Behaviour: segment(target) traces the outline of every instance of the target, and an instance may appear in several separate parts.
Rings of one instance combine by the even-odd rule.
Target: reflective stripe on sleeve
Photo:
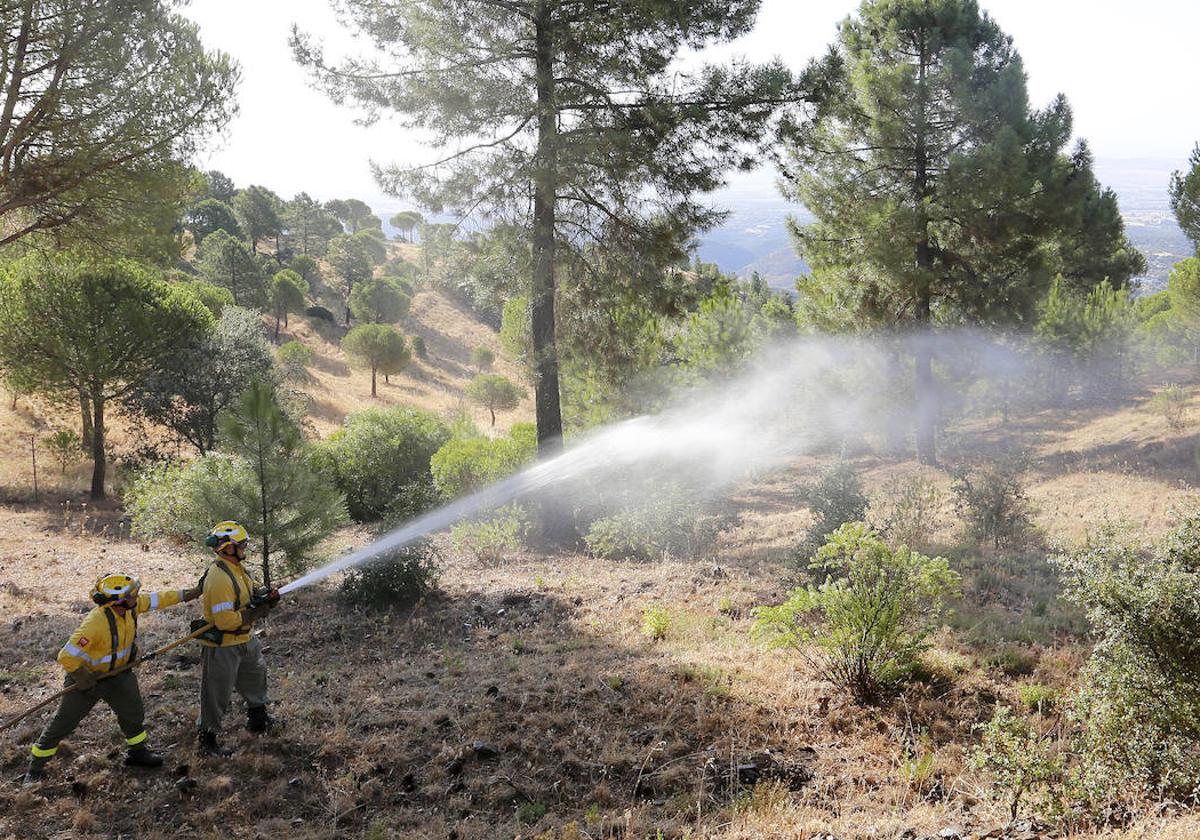
[[[69,643],[64,646],[63,650],[71,655],[84,660],[93,665],[98,665],[107,663],[112,660],[111,654],[100,658],[93,657],[73,644]]]
[[[154,610],[158,608],[159,596],[157,592],[150,594],[149,606],[150,610]]]
[[[57,746],[50,748],[41,748],[36,743],[32,745],[31,753],[34,757],[41,758],[47,758],[55,755],[58,750]]]
[[[147,738],[147,732],[144,730],[138,734],[130,738],[126,738],[127,745],[134,746],[144,742]]]
[[[224,611],[231,611],[235,608],[234,602],[222,602],[222,603],[214,605],[211,610],[213,614]]]

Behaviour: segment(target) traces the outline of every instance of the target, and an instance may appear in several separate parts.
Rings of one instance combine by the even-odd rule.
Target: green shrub
[[[72,429],[59,429],[44,439],[42,444],[60,466],[60,473],[65,474],[66,468],[82,458],[82,442],[80,436]]]
[[[731,677],[725,670],[717,666],[688,663],[681,663],[675,666],[673,673],[674,677],[683,683],[696,683],[701,686],[705,695],[712,697],[727,697],[730,692]]]
[[[499,563],[520,549],[527,527],[527,514],[518,504],[512,504],[498,510],[491,515],[476,521],[461,522],[451,529],[451,541],[456,550],[470,554],[479,562],[491,564]]]
[[[1085,738],[1080,751],[1088,757],[1087,786],[1094,796],[1117,796],[1139,788],[1160,795],[1187,795],[1200,775],[1200,678],[1200,608],[1200,517],[1189,516],[1151,552],[1141,551],[1113,528],[1105,528],[1088,548],[1054,558],[1063,578],[1067,597],[1085,608],[1097,642],[1083,676],[1083,685],[1072,706]]]
[[[826,537],[847,522],[863,521],[869,500],[864,493],[860,476],[848,462],[840,459],[822,470],[817,480],[802,490],[802,500],[810,509],[814,517],[814,522],[801,549],[805,559],[825,542]]]
[[[1037,655],[1030,650],[1014,646],[1007,646],[985,657],[985,663],[990,667],[998,670],[1006,676],[1012,678],[1017,678],[1031,675],[1037,667],[1038,659]]]
[[[1168,384],[1158,391],[1150,401],[1149,406],[1152,411],[1162,417],[1172,431],[1182,431],[1186,426],[1186,419],[1187,405],[1189,397],[1185,389],[1176,384]]]
[[[882,489],[882,493],[871,501],[869,520],[890,543],[904,545],[918,549],[927,545],[938,528],[943,495],[933,482],[918,476],[909,478],[895,478],[886,483]]]
[[[443,498],[451,499],[468,494],[518,472],[536,459],[536,427],[532,424],[515,424],[507,437],[493,439],[482,436],[472,430],[450,439],[433,455],[430,464],[434,485]]]
[[[161,465],[145,470],[125,491],[123,500],[134,538],[145,540],[163,538],[199,544],[215,522],[231,519],[247,524],[253,539],[262,538],[251,525],[262,518],[257,499],[258,481],[247,462],[224,453],[210,453],[185,464]],[[292,572],[301,571],[317,559],[319,542],[347,521],[345,508],[338,496],[336,503],[308,509],[298,521],[298,508],[284,508],[278,512],[282,526],[277,529],[270,546],[273,565],[279,563]],[[305,478],[321,490],[319,496],[333,495],[334,491],[314,472]],[[291,469],[301,469],[303,464],[293,463]]]
[[[1039,684],[1029,684],[1018,687],[1018,694],[1023,706],[1030,710],[1045,714],[1054,712],[1061,698],[1058,690],[1050,686]]]
[[[350,516],[358,522],[376,521],[386,516],[396,519],[406,518],[427,509],[435,497],[429,459],[449,440],[450,432],[445,423],[431,413],[407,407],[372,409],[349,415],[344,427],[318,446],[319,463],[346,497]]]
[[[971,536],[980,541],[990,541],[995,549],[1025,545],[1031,536],[1033,528],[1031,517],[1033,510],[1021,480],[1022,464],[1021,459],[1005,458],[1000,460],[958,471],[952,488],[958,514],[964,521]]]
[[[392,551],[350,571],[339,588],[342,599],[351,605],[375,609],[405,609],[413,606],[426,594],[436,588],[440,574],[439,556],[432,543],[423,540]]]
[[[858,702],[871,702],[887,694],[908,678],[921,652],[928,648],[927,637],[940,623],[947,599],[953,595],[959,580],[944,558],[929,558],[903,547],[893,550],[863,523],[847,523],[833,532],[810,566],[828,577],[819,587],[796,588],[784,604],[756,608],[753,635],[773,647],[791,647],[823,678],[844,689]]]
[[[596,519],[590,525],[583,539],[592,556],[613,560],[633,559],[640,560],[660,559],[666,556],[687,557],[706,550],[711,546],[719,532],[730,524],[727,517],[706,515],[705,505],[695,492],[680,484],[666,484],[646,494],[648,499],[626,504],[614,514]]]
[[[295,340],[290,340],[281,346],[276,353],[277,363],[283,379],[290,382],[304,382],[310,379],[307,368],[311,364],[313,355],[312,351],[307,345]]]
[[[424,361],[428,359],[428,352],[426,344],[422,336],[411,336],[410,343],[413,354],[417,359]]]
[[[644,609],[642,615],[642,633],[653,641],[659,641],[665,639],[671,625],[671,614],[666,608],[659,606],[651,606]]]
[[[980,725],[981,742],[972,755],[971,763],[974,768],[986,771],[992,775],[997,795],[1006,798],[1012,820],[1016,820],[1022,799],[1031,794],[1038,798],[1040,813],[1052,813],[1059,810],[1065,778],[1063,760],[1046,740],[1035,733],[1025,718],[1014,715],[1008,707],[998,707],[989,723]]]

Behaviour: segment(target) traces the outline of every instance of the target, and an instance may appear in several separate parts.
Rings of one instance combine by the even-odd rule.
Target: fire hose
[[[150,661],[167,652],[189,641],[199,638],[217,628],[212,622],[204,622],[201,626],[193,628],[189,634],[108,672],[98,676],[97,681],[108,679]],[[0,724],[0,731],[7,729],[39,710],[69,693],[78,690],[78,686],[70,685],[44,699],[35,705]],[[250,606],[257,606],[267,603],[277,603],[279,599],[278,590],[272,590],[264,595],[251,598]]]

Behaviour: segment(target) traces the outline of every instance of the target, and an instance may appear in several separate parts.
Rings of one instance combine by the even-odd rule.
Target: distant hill
[[[791,203],[780,197],[771,172],[756,172],[738,179],[729,188],[712,196],[711,204],[731,211],[725,223],[701,238],[698,253],[701,259],[717,264],[722,270],[745,278],[758,271],[772,288],[791,291],[797,277],[808,272],[808,267],[795,252],[785,225],[789,216],[804,224],[812,216],[800,205]],[[1128,235],[1148,260],[1147,274],[1140,278],[1142,289],[1148,293],[1165,287],[1172,265],[1193,253],[1190,245],[1170,213],[1167,190],[1171,172],[1184,167],[1184,160],[1146,159],[1098,159],[1095,170],[1102,183],[1117,192]]]

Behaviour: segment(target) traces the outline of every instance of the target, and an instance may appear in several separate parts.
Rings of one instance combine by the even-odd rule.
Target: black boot
[[[259,734],[268,732],[276,723],[275,719],[269,715],[265,706],[255,706],[248,708],[246,728],[249,732]]]
[[[45,769],[48,759],[31,756],[28,765],[23,781],[24,786],[28,786],[36,784],[42,781],[45,775]]]
[[[233,750],[221,746],[217,740],[216,733],[209,731],[202,731],[198,733],[198,751],[200,755],[206,756],[227,757],[232,755]]]
[[[132,766],[150,768],[157,768],[163,766],[163,759],[160,754],[155,753],[144,747],[129,750],[125,759],[125,765]]]

